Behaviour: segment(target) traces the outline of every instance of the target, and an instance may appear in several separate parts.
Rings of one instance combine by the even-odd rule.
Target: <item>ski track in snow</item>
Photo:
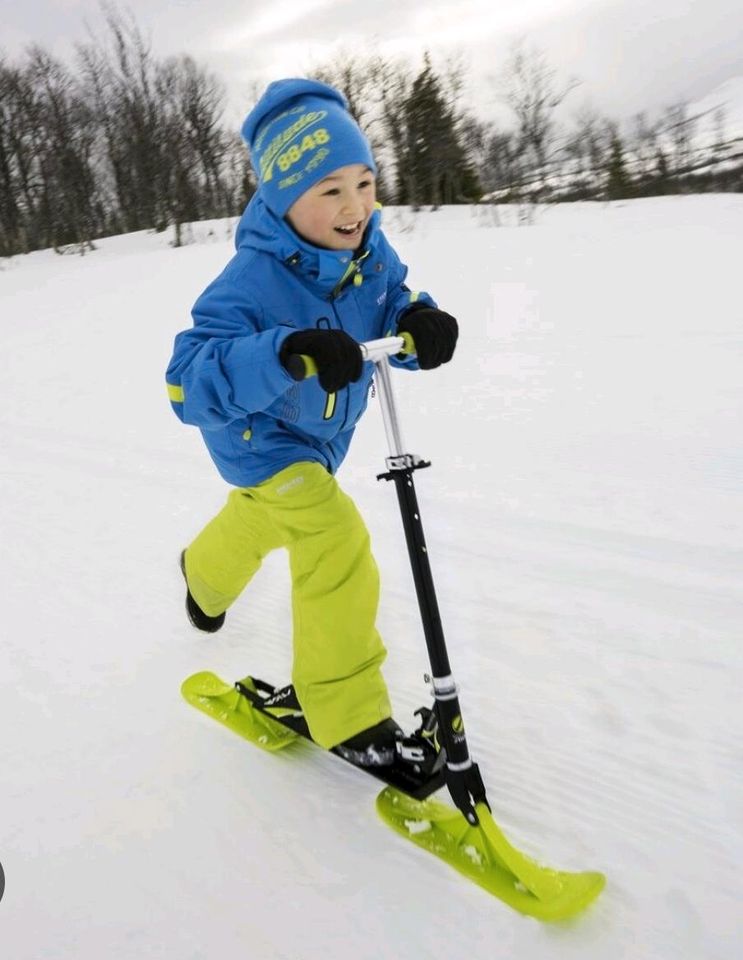
[[[0,384],[0,520],[3,549],[0,853],[8,884],[0,909],[0,952],[15,960],[185,958],[251,954],[269,960],[445,956],[465,960],[481,957],[736,960],[743,950],[738,881],[743,854],[743,749],[741,745],[743,526],[743,317],[737,279],[743,234],[743,197],[731,195],[572,205],[537,212],[534,225],[519,227],[509,209],[388,210],[386,228],[411,268],[410,284],[430,290],[463,326],[456,361],[436,372],[393,377],[410,448],[434,463],[416,476],[422,515],[472,752],[483,772],[495,818],[523,851],[558,868],[604,870],[608,887],[590,911],[570,923],[549,926],[526,920],[388,830],[374,815],[375,782],[305,744],[289,756],[264,754],[184,705],[178,687],[187,674],[206,667],[231,680],[249,672],[282,683],[290,671],[289,579],[284,555],[270,557],[217,636],[201,637],[185,621],[178,552],[221,505],[226,492],[195,431],[179,424],[167,405],[162,377],[175,333],[187,324],[191,302],[230,256],[230,223],[195,224],[193,245],[173,251],[164,235],[136,234],[103,241],[84,259],[41,252],[0,263],[0,313],[6,361]],[[373,400],[339,476],[367,519],[384,582],[379,626],[389,650],[386,672],[398,718],[405,726],[428,696],[422,678],[427,665],[393,488],[373,480],[387,454],[378,403]]]

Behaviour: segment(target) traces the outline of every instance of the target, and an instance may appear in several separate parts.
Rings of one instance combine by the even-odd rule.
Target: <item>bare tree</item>
[[[666,109],[664,120],[664,132],[671,146],[670,155],[673,173],[677,176],[689,170],[692,164],[692,152],[698,117],[688,115],[688,103],[682,101]]]
[[[5,157],[8,195],[3,197],[0,205],[7,230],[15,229],[15,234],[8,234],[2,245],[10,248],[10,252],[32,250],[41,245],[44,234],[40,216],[43,187],[38,159],[43,155],[44,143],[41,100],[32,73],[27,66],[5,68],[3,76],[3,94],[1,106],[3,150]]]
[[[24,229],[24,191],[22,159],[19,155],[19,132],[23,129],[20,118],[22,109],[20,92],[22,86],[19,70],[0,60],[0,255],[5,256],[12,254],[18,247],[25,252],[28,247]]]
[[[32,46],[27,55],[27,63],[21,68],[1,66],[0,77],[0,223],[3,229],[0,247],[5,254],[48,245],[60,249],[69,242],[84,250],[98,227],[92,166],[93,122],[77,94],[73,77],[65,67],[40,48]]]
[[[524,158],[525,166],[533,172],[544,188],[548,163],[554,159],[557,136],[556,110],[579,83],[576,79],[560,82],[555,71],[549,64],[544,53],[535,47],[527,47],[523,39],[513,45],[504,70],[498,81],[501,98],[514,114],[520,152]]]
[[[243,192],[226,184],[234,163],[232,141],[222,128],[224,90],[220,81],[185,55],[160,62],[154,56],[150,45],[133,20],[108,7],[106,13],[107,34],[104,40],[94,38],[78,50],[87,95],[98,116],[108,170],[108,181],[112,184],[116,206],[123,230],[175,227],[177,244],[182,241],[181,224],[205,216],[224,216],[233,214],[236,196]]]
[[[561,192],[575,199],[587,199],[598,194],[600,190],[601,171],[605,165],[607,144],[604,133],[607,121],[589,104],[584,104],[573,118],[573,125],[564,142],[562,152],[562,178],[567,181]]]
[[[524,168],[523,154],[518,136],[512,131],[501,131],[493,129],[488,138],[486,160],[489,182],[492,186],[493,198],[499,202],[522,202],[529,179]]]
[[[168,147],[161,178],[165,193],[168,221],[175,227],[175,246],[182,244],[182,224],[199,219],[203,212],[211,211],[212,215],[225,215],[230,211],[222,173],[229,143],[220,126],[223,92],[217,79],[200,69],[190,57],[171,58],[155,70],[155,84]]]
[[[65,245],[73,243],[81,253],[92,247],[90,238],[96,234],[98,226],[95,205],[95,180],[92,168],[92,152],[95,139],[94,119],[80,95],[71,72],[39,47],[31,49],[28,70],[38,98],[39,141],[37,157],[41,203],[38,215],[48,243],[58,250]]]
[[[349,49],[341,51],[333,60],[310,69],[309,76],[334,87],[342,92],[348,101],[350,111],[368,138],[380,168],[380,193],[387,194],[388,169],[394,168],[394,158],[386,147],[385,96],[391,77],[391,64],[376,54],[369,56],[360,55]]]
[[[636,180],[644,181],[654,176],[658,153],[659,145],[660,123],[649,121],[646,112],[640,112],[634,116],[634,130],[629,146],[634,159],[632,167],[632,173]]]
[[[380,98],[380,79],[384,70],[384,61],[379,55],[361,56],[349,49],[343,49],[331,61],[313,68],[308,72],[311,77],[334,87],[344,94],[349,104],[349,110],[367,135],[373,137],[373,127],[378,123]]]
[[[488,162],[489,144],[491,133],[491,129],[489,125],[470,114],[464,113],[459,117],[458,128],[461,142],[474,166],[480,173],[481,182],[484,190],[488,191],[494,189],[495,185]]]
[[[190,155],[198,159],[198,172],[202,202],[216,210],[227,206],[222,172],[228,149],[228,139],[221,126],[224,100],[224,89],[222,83],[212,74],[199,67],[192,58],[183,56],[171,64],[176,73],[177,116],[184,129]]]

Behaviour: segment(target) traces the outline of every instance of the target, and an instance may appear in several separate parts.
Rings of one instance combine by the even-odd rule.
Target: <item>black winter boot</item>
[[[348,761],[358,766],[366,767],[375,766],[388,766],[394,763],[397,752],[397,744],[405,734],[393,718],[388,718],[344,741],[332,749]]]
[[[186,607],[188,617],[193,626],[204,632],[213,633],[217,631],[223,626],[225,619],[225,612],[214,617],[208,615],[201,610],[192,596],[188,588],[188,584],[185,567],[185,550],[183,550],[180,556],[180,568],[187,586]]]

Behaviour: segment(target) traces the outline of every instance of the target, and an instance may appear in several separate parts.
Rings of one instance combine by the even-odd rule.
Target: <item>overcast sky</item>
[[[378,52],[419,62],[426,47],[436,56],[460,50],[471,69],[471,99],[477,98],[477,112],[485,117],[495,105],[495,90],[487,78],[497,73],[513,40],[522,35],[545,52],[560,76],[583,81],[568,102],[576,110],[587,101],[619,120],[645,108],[652,112],[681,99],[698,100],[730,77],[743,76],[743,0],[366,0],[131,0],[125,5],[150,36],[157,54],[188,52],[221,76],[229,90],[229,119],[237,125],[250,102],[253,84],[302,73],[331,57],[342,46],[360,54]],[[0,51],[15,59],[29,43],[36,42],[65,59],[71,59],[74,42],[86,38],[86,23],[100,30],[103,20],[96,0],[0,0]]]

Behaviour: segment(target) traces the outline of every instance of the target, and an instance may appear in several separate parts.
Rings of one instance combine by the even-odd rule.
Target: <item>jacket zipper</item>
[[[331,301],[338,297],[349,280],[356,275],[359,271],[361,263],[369,256],[370,251],[366,250],[359,257],[351,260],[346,270],[334,289],[330,296]]]

